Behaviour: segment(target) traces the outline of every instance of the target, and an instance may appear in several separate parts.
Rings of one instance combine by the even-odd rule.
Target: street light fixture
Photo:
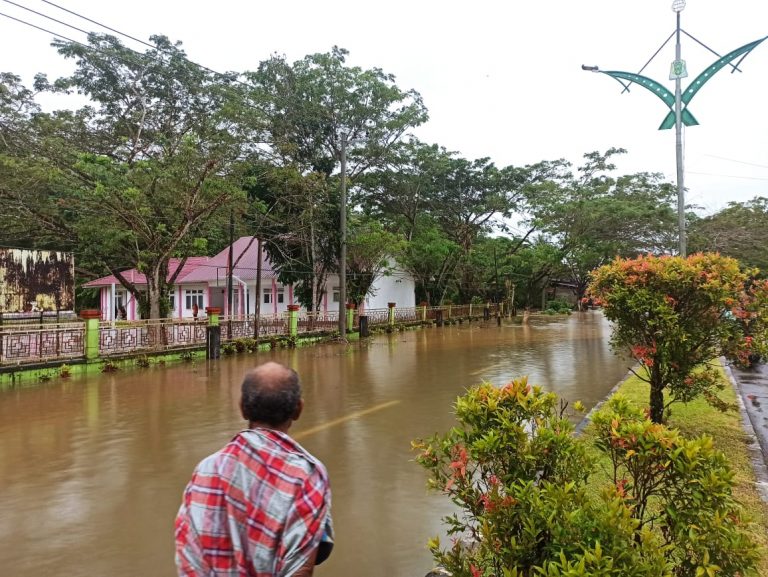
[[[690,101],[706,82],[723,67],[730,65],[736,72],[740,63],[751,51],[768,38],[764,37],[745,45],[722,56],[680,28],[680,14],[686,5],[686,0],[673,0],[672,9],[676,15],[676,29],[665,41],[654,55],[637,74],[623,71],[602,71],[596,66],[581,65],[583,70],[605,74],[612,77],[622,84],[624,91],[629,91],[631,84],[636,84],[650,91],[663,101],[670,110],[659,129],[669,129],[675,126],[676,142],[676,153],[678,210],[679,256],[686,256],[685,211],[685,194],[683,160],[682,126],[691,126],[700,124],[688,109]],[[695,78],[685,90],[681,90],[681,80],[688,76],[686,63],[681,57],[681,31],[716,55],[718,59]],[[675,46],[675,59],[671,65],[669,79],[675,81],[675,90],[674,94],[665,87],[652,79],[642,75],[643,71],[671,39],[673,35],[676,39]],[[730,63],[739,57],[737,64]]]

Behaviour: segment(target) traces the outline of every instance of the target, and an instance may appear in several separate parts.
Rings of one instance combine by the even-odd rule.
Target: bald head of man
[[[241,386],[241,409],[243,417],[248,420],[250,428],[271,428],[285,432],[300,415],[303,408],[303,402],[301,398],[301,388],[298,375],[295,371],[277,362],[267,362],[249,371],[245,376]]]

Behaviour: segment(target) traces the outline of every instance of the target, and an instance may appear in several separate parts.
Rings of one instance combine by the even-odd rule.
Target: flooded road
[[[78,378],[0,392],[0,564],[2,576],[29,577],[42,575],[132,577],[173,577],[173,522],[184,487],[196,462],[224,445],[244,425],[237,408],[240,381],[245,371],[256,363],[274,359],[296,368],[303,382],[306,410],[291,432],[309,450],[327,464],[332,482],[337,544],[331,559],[316,571],[317,577],[421,577],[433,566],[425,541],[440,532],[440,516],[450,510],[445,498],[426,493],[424,472],[411,460],[410,440],[444,431],[454,424],[450,406],[466,387],[487,380],[499,385],[527,373],[531,382],[591,408],[626,373],[627,365],[608,350],[609,325],[594,311],[556,320],[538,319],[529,326],[467,325],[428,329],[378,336],[368,343],[317,346],[226,358],[214,363],[199,362]]]

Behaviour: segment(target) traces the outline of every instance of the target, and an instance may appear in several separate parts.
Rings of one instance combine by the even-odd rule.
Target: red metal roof
[[[258,244],[256,238],[249,236],[238,238],[233,244],[233,275],[243,281],[256,280],[258,249]],[[228,271],[229,255],[229,246],[197,268],[184,279],[184,283],[201,282],[213,283],[218,285],[225,284]],[[266,251],[262,250],[262,278],[275,278],[276,274],[267,256]]]
[[[227,276],[229,259],[229,246],[213,257],[189,257],[183,267],[176,280],[176,284],[209,283],[216,285],[225,285]],[[256,279],[258,245],[254,237],[246,236],[236,240],[232,246],[234,266],[232,275],[243,281],[251,281]],[[90,288],[108,286],[120,283],[114,275],[110,275],[88,282],[84,286]],[[121,273],[129,282],[139,285],[146,284],[146,276],[135,269],[131,269]],[[267,256],[266,251],[262,250],[262,278],[275,278],[276,274]],[[172,258],[169,263],[169,278],[179,265],[180,259]]]
[[[187,258],[176,280],[177,284],[181,282],[192,272],[198,267],[205,264],[211,258],[198,256]],[[108,286],[115,284],[119,285],[120,281],[113,275],[109,275],[104,277],[90,281],[83,286],[90,288]],[[129,269],[120,273],[131,283],[138,285],[146,284],[146,276],[135,269]],[[180,258],[171,258],[169,262],[169,268],[168,279],[176,271],[181,262]]]

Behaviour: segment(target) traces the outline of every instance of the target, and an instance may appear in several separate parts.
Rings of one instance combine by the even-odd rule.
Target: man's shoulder
[[[327,472],[323,463],[286,434],[268,429],[248,429],[240,432],[223,448],[202,460],[197,467],[198,472],[209,473],[221,473],[223,469],[230,469],[233,465],[244,466],[250,469],[263,468],[286,474],[292,477],[318,477],[327,480]]]

